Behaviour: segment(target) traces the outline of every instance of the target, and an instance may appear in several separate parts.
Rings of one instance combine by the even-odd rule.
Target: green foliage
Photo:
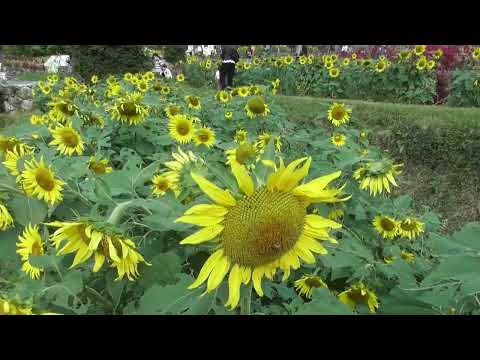
[[[480,107],[480,71],[477,69],[457,69],[451,74],[450,91],[448,99],[449,106]]]
[[[169,45],[163,47],[163,55],[166,61],[172,64],[175,64],[181,61],[185,61],[185,52],[187,48],[187,46],[183,45]]]
[[[65,54],[67,47],[66,45],[2,45],[2,51],[9,55],[23,57],[38,57],[54,55]]]

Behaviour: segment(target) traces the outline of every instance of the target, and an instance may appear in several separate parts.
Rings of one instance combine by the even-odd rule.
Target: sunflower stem
[[[252,296],[253,280],[252,280],[249,285],[247,289],[247,292],[241,301],[241,315],[251,315],[251,300]]]
[[[109,223],[115,225],[119,222],[125,210],[131,206],[136,201],[132,200],[128,200],[130,201],[123,202],[117,205],[112,212],[109,217],[107,221]]]

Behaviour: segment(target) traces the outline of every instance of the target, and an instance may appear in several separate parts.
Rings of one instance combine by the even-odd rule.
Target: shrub
[[[184,61],[185,59],[185,52],[187,47],[183,45],[171,45],[169,46],[165,46],[163,50],[163,54],[166,61],[173,64],[177,63],[180,61]]]
[[[452,106],[480,106],[480,71],[465,69],[458,69],[453,72],[451,76],[450,93],[448,99],[448,104]]]

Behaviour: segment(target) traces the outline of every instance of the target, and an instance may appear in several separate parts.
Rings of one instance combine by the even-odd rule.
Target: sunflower
[[[109,165],[109,163],[107,159],[103,159],[97,160],[96,156],[91,156],[88,163],[88,168],[93,171],[96,175],[103,175],[103,174],[112,172],[113,168]]]
[[[298,291],[300,295],[304,295],[306,298],[310,299],[312,298],[313,290],[316,288],[328,288],[327,284],[317,275],[304,275],[300,279],[295,281],[295,287],[297,291]]]
[[[195,131],[192,120],[188,116],[181,114],[171,116],[168,126],[171,137],[178,142],[184,144],[190,142],[193,138]]]
[[[416,238],[419,234],[424,232],[424,223],[419,221],[418,219],[410,217],[408,217],[401,221],[400,222],[398,228],[398,235],[411,239]]]
[[[263,90],[260,86],[254,85],[253,85],[249,87],[249,91],[250,95],[261,95],[263,94]]]
[[[20,140],[15,137],[8,137],[2,136],[0,133],[0,152],[4,155],[6,155],[8,151],[12,151],[15,147],[20,146],[27,146],[23,144],[22,145]]]
[[[169,176],[165,174],[161,174],[154,176],[152,180],[152,192],[155,196],[160,197],[165,195],[166,191],[170,189],[170,190],[174,191],[175,195],[178,196],[180,192],[179,192],[177,188],[175,179],[171,176]]]
[[[341,71],[337,68],[332,67],[329,71],[329,75],[331,78],[335,78],[339,76],[340,72]]]
[[[400,253],[400,257],[407,262],[410,262],[408,263],[415,261],[415,254],[409,252],[403,251]]]
[[[209,148],[211,148],[215,142],[215,133],[211,128],[207,127],[202,127],[198,129],[195,132],[193,139],[195,143],[196,146],[204,145],[208,147]]]
[[[39,279],[40,275],[43,271],[43,268],[36,267],[30,264],[29,259],[30,255],[36,256],[40,256],[44,254],[44,243],[38,230],[38,225],[32,226],[30,223],[24,230],[22,234],[18,238],[19,242],[17,244],[17,252],[21,257],[22,262],[23,260],[22,270],[33,279]]]
[[[228,273],[229,297],[225,306],[235,308],[239,303],[241,283],[248,284],[251,279],[258,296],[264,296],[261,284],[263,275],[272,280],[278,268],[283,270],[283,282],[289,277],[291,268],[296,269],[300,268],[300,259],[310,264],[316,263],[313,253],[326,254],[326,250],[316,239],[335,241],[327,232],[331,229],[339,229],[341,225],[317,215],[307,213],[308,204],[316,202],[334,202],[347,200],[349,197],[341,199],[336,197],[342,189],[336,189],[327,193],[324,189],[327,184],[340,176],[340,171],[316,179],[306,184],[297,185],[308,173],[312,158],[302,158],[292,162],[286,168],[282,160],[276,170],[269,175],[265,186],[261,186],[256,189],[253,180],[245,168],[233,162],[231,168],[244,197],[236,199],[227,191],[222,189],[196,173],[190,175],[204,193],[216,203],[195,205],[175,221],[202,226],[203,228],[184,239],[180,243],[194,245],[215,240],[216,250],[205,262],[195,282],[190,285],[190,289],[198,287],[207,281],[207,292],[216,289]]]
[[[404,165],[402,164],[395,164],[395,165],[388,161],[378,161],[376,162],[370,162],[363,165],[354,171],[353,178],[360,182],[360,189],[365,189],[369,188],[371,195],[381,194],[384,188],[390,194],[390,183],[394,186],[398,186],[395,180],[395,176],[399,175],[401,172],[400,168]]]
[[[34,315],[32,312],[32,308],[28,306],[21,306],[13,302],[13,301],[0,298],[0,315]]]
[[[400,60],[408,60],[411,56],[412,55],[411,51],[407,50],[403,50],[399,52],[399,56]]]
[[[55,177],[55,174],[51,168],[46,166],[42,158],[39,162],[34,159],[25,161],[25,170],[20,174],[23,187],[27,195],[36,197],[41,200],[43,200],[53,205],[56,203],[61,201],[63,197],[62,194],[63,187],[65,183],[61,180]]]
[[[126,72],[128,73],[125,73],[123,77],[127,82],[131,82],[133,78],[133,76],[130,72]]]
[[[300,56],[298,60],[299,64],[304,65],[306,64],[308,60],[306,56],[302,55],[303,56]]]
[[[439,48],[434,51],[433,56],[435,59],[439,60],[443,55],[444,54],[442,49],[440,48]]]
[[[432,70],[435,67],[436,63],[434,60],[430,60],[427,62],[427,66],[426,66],[428,70]]]
[[[51,108],[52,114],[55,120],[60,121],[58,122],[63,122],[71,118],[78,110],[77,106],[73,102],[72,100],[64,98],[57,98],[48,104]]]
[[[36,114],[32,114],[30,118],[30,121],[32,125],[42,125],[48,123],[49,120],[48,117],[42,116]]]
[[[333,209],[328,213],[327,218],[328,218],[334,221],[341,220],[344,216],[344,211],[341,209],[336,208],[338,209]]]
[[[475,48],[472,52],[472,55],[473,59],[478,60],[480,59],[480,47]]]
[[[94,84],[98,83],[99,79],[97,75],[92,75],[90,80],[92,84]]]
[[[100,224],[85,220],[80,220],[77,222],[64,222],[54,221],[46,225],[58,228],[51,236],[51,240],[56,249],[57,255],[63,255],[76,252],[71,268],[76,266],[81,263],[86,262],[93,254],[95,259],[93,272],[98,272],[106,260],[117,269],[117,280],[121,279],[126,275],[129,280],[135,280],[138,276],[138,264],[142,262],[149,265],[137,250],[134,242],[117,232],[106,224]],[[60,250],[60,247],[66,240],[66,244]]]
[[[160,91],[162,95],[169,95],[171,92],[171,88],[168,86],[162,86]]]
[[[261,64],[261,59],[258,58],[254,58],[252,62],[253,64],[253,65],[257,66]]]
[[[419,70],[424,70],[426,68],[427,64],[427,59],[425,57],[421,57],[416,63],[416,68]]]
[[[397,234],[399,226],[399,222],[391,217],[384,215],[377,215],[372,222],[376,230],[383,238],[388,239],[393,239]]]
[[[383,73],[385,71],[386,67],[386,62],[384,61],[379,61],[375,66],[375,71],[378,73]]]
[[[331,138],[331,143],[336,146],[339,147],[341,147],[345,145],[346,143],[346,136],[343,134],[334,134]]]
[[[143,76],[143,79],[147,81],[153,81],[155,78],[155,74],[151,71],[146,72]]]
[[[174,104],[170,104],[164,108],[164,110],[168,118],[170,118],[174,116],[182,114],[182,110],[180,106]]]
[[[88,113],[90,114],[86,114],[86,116],[82,116],[82,121],[83,119],[82,125],[85,126],[94,126],[102,128],[105,126],[105,120],[103,116],[103,115],[96,113]]]
[[[201,105],[200,98],[197,96],[187,96],[186,95],[185,100],[189,108],[191,108],[197,110],[201,109]]]
[[[341,103],[336,103],[334,102],[330,107],[328,111],[328,120],[335,126],[339,126],[342,124],[348,123],[350,119],[350,115],[352,111],[352,109],[347,107],[345,104]]]
[[[416,45],[414,49],[414,51],[415,55],[420,56],[424,53],[426,49],[426,45]]]
[[[7,151],[3,164],[9,171],[11,175],[17,177],[17,182],[21,181],[20,172],[18,166],[20,161],[22,161],[31,156],[34,152],[34,148],[29,146],[15,146],[12,151]]]
[[[347,290],[339,294],[338,297],[341,302],[349,306],[354,309],[359,305],[363,304],[367,305],[371,313],[375,313],[378,308],[378,302],[377,297],[373,291],[369,290],[361,281],[351,287]]]
[[[55,128],[48,129],[53,137],[53,139],[48,145],[55,145],[57,149],[61,154],[70,156],[77,152],[77,155],[81,155],[84,150],[84,143],[79,133],[73,128],[71,124],[64,125],[58,124],[59,125]]]
[[[231,111],[226,111],[224,115],[227,120],[234,118],[233,117],[233,112]]]
[[[185,78],[184,74],[181,73],[176,76],[176,79],[178,82],[182,82],[186,79]]]
[[[350,63],[350,59],[348,58],[344,58],[342,62],[342,63],[344,66],[348,66]]]
[[[228,92],[224,90],[221,90],[217,92],[215,96],[216,100],[221,102],[226,103],[230,101],[232,97],[232,95]]]
[[[249,87],[247,86],[243,86],[238,88],[238,95],[241,97],[247,97],[249,94]]]
[[[128,93],[124,96],[119,98],[115,101],[114,105],[106,109],[112,116],[112,119],[122,122],[126,122],[130,125],[136,125],[142,122],[149,114],[150,108],[142,103],[143,99],[143,95],[137,91],[132,93]]]
[[[235,148],[226,150],[225,152],[227,156],[226,164],[231,165],[234,163],[251,168],[258,155],[258,151],[256,147],[252,144],[246,141]]]
[[[13,219],[6,206],[0,203],[0,231],[4,231],[11,227],[13,223]]]
[[[334,68],[334,64],[330,61],[326,61],[324,65],[327,70],[330,70]]]
[[[171,181],[177,184],[177,187],[180,192],[179,184],[181,179],[185,173],[189,173],[197,164],[203,162],[194,155],[191,151],[185,152],[180,148],[178,148],[176,153],[172,153],[172,157],[174,158],[174,161],[169,161],[164,164],[168,171],[162,174],[170,178]]]
[[[236,131],[235,136],[235,142],[242,144],[246,142],[248,138],[248,133],[246,130],[240,129]]]
[[[47,79],[48,81],[52,86],[56,84],[59,80],[59,78],[57,74],[51,74],[47,76]]]
[[[43,83],[44,82],[39,82],[38,85],[41,91],[44,95],[46,95],[50,94],[51,90],[52,90],[51,85]]]
[[[259,135],[258,136],[258,140],[255,145],[257,148],[261,149],[261,150],[266,148],[272,138],[272,136],[270,133],[264,132]]]
[[[108,76],[106,81],[108,85],[113,85],[117,83],[117,79],[116,79],[115,75],[110,75]]]
[[[291,65],[293,63],[294,59],[292,56],[289,55],[285,57],[284,60],[283,60],[286,65]]]
[[[357,54],[356,53],[352,53],[351,56],[352,60],[356,60],[357,58]]]
[[[259,96],[255,96],[247,101],[247,103],[245,106],[246,113],[249,118],[253,118],[259,116],[263,116],[263,117],[267,116],[270,112],[268,106],[265,102],[263,97]]]
[[[138,90],[143,93],[144,93],[149,90],[149,85],[147,81],[142,79],[143,80],[139,81],[136,85],[137,89]]]
[[[251,64],[249,63],[244,63],[243,68],[245,70],[249,70],[251,68]]]

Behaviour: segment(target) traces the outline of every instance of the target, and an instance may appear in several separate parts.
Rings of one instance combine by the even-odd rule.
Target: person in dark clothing
[[[220,89],[231,88],[233,87],[233,79],[235,72],[235,66],[239,59],[239,55],[237,50],[237,46],[233,45],[223,45],[221,49],[221,58],[222,62],[220,66],[220,76],[219,83]]]

